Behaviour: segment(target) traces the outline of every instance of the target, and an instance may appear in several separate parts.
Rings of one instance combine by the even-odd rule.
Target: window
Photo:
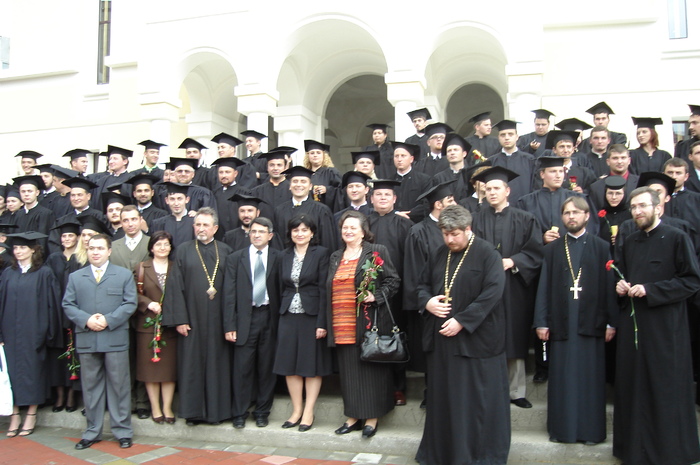
[[[687,17],[686,0],[667,0],[668,4],[668,17],[669,39],[683,39],[688,37],[687,26]]]
[[[0,69],[8,69],[9,67],[10,40],[8,37],[0,37]]]
[[[689,125],[687,121],[680,121],[674,120],[672,124],[674,141],[674,145],[680,141],[689,138]]]
[[[106,56],[109,56],[110,50],[111,20],[111,0],[99,0],[99,21],[98,44],[97,80],[97,84],[105,84],[109,83],[109,68],[105,63]]]

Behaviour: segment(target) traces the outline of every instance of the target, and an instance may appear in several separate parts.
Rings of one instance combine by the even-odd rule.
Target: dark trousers
[[[233,404],[232,411],[233,417],[246,417],[248,409],[252,402],[256,402],[253,417],[268,416],[272,407],[276,377],[272,371],[275,353],[275,339],[273,335],[269,305],[253,309],[249,335],[244,345],[234,347],[233,356]]]

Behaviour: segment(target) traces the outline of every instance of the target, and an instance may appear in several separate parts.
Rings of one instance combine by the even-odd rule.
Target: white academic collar
[[[579,235],[577,236],[569,232],[567,232],[567,236],[568,235],[575,239],[579,239],[582,235],[586,233],[586,228],[584,227],[581,231]]]
[[[293,206],[299,206],[307,200],[308,200],[309,196],[307,195],[303,200],[299,201],[298,201],[294,198],[292,198]]]
[[[398,172],[398,169],[396,174],[402,177],[406,176],[408,174],[412,171],[412,166],[409,166],[408,170],[406,172],[402,173]]]
[[[52,184],[51,188],[48,189],[44,191],[44,195],[50,194],[51,193],[57,190],[56,189]]]
[[[150,202],[144,206],[139,206],[138,208],[141,213],[144,210],[149,208],[152,204],[152,202]]]
[[[23,207],[26,213],[27,213],[32,209],[39,205],[39,203],[40,202],[36,201],[33,206],[28,208],[25,203]]]

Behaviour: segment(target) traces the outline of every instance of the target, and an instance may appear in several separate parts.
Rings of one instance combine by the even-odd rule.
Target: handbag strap
[[[390,307],[385,291],[382,288],[381,293],[384,299],[384,301],[392,322],[393,332],[398,332],[399,330],[398,326],[397,326]],[[377,323],[378,325],[378,311],[379,305],[376,305],[374,315],[374,323],[373,321],[372,331],[378,331]]]

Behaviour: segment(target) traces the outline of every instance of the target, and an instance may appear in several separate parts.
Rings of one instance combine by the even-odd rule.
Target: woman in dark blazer
[[[287,229],[289,239],[293,245],[284,251],[281,261],[281,298],[277,348],[273,373],[285,376],[293,407],[293,413],[281,427],[289,428],[299,425],[299,431],[307,431],[311,428],[314,418],[314,407],[320,391],[323,376],[329,375],[332,369],[330,351],[324,340],[327,334],[326,323],[326,308],[327,304],[326,279],[328,268],[328,249],[315,245],[316,224],[310,216],[302,214],[296,216],[289,221]],[[304,388],[306,391],[305,406],[303,402]]]
[[[370,329],[377,308],[379,334],[387,334],[391,329],[391,320],[384,300],[391,298],[398,290],[400,279],[384,245],[372,244],[373,238],[366,217],[357,211],[347,211],[341,216],[340,225],[344,247],[331,255],[330,266],[326,283],[328,295],[327,315],[328,323],[328,345],[335,348],[338,356],[341,389],[347,421],[336,430],[336,434],[343,434],[362,429],[362,437],[369,438],[376,434],[378,418],[393,410],[392,365],[360,361],[360,343],[366,330]],[[362,267],[368,260],[372,260],[375,251],[384,262],[376,282],[376,293],[370,293],[364,301],[368,306],[356,313],[356,290],[363,279]],[[361,419],[365,419],[364,428]]]
[[[144,327],[147,318],[154,319],[165,310],[161,306],[167,274],[173,264],[170,259],[173,249],[172,235],[164,231],[157,231],[149,240],[148,247],[150,258],[136,266],[135,273],[138,290],[138,307],[134,315],[136,331],[136,379],[145,383],[151,406],[153,421],[160,424],[166,422],[170,424],[175,423],[175,416],[172,409],[172,405],[177,375],[176,367],[177,335],[174,328],[161,327],[160,342],[165,343],[158,353],[154,354],[154,349],[150,345],[154,338],[154,326]]]

